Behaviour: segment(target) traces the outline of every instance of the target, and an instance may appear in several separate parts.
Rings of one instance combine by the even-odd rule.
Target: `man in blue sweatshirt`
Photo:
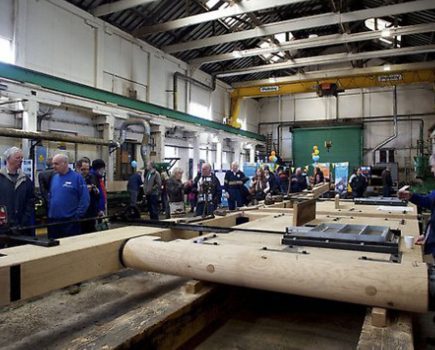
[[[435,191],[431,191],[428,195],[421,195],[407,191],[399,191],[397,196],[401,199],[409,200],[413,203],[423,208],[430,209],[431,211],[431,217],[425,234],[420,236],[417,240],[415,244],[424,244],[424,254],[428,255],[432,255],[433,263],[435,260]],[[435,154],[432,154],[430,159],[431,169],[432,172],[435,176]]]
[[[53,177],[51,181],[49,197],[49,211],[48,216],[50,222],[60,222],[65,221],[64,224],[49,227],[48,234],[49,238],[60,238],[80,234],[81,232],[81,225],[77,222],[67,222],[80,219],[84,217],[90,202],[89,192],[82,176],[76,172],[72,171],[68,166],[68,156],[61,154],[57,154],[53,159],[53,168],[56,173]]]

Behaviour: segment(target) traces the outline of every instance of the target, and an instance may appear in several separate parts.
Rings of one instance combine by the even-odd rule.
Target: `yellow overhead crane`
[[[233,127],[240,128],[238,117],[240,110],[240,105],[243,98],[269,97],[299,93],[316,92],[321,85],[328,84],[336,84],[337,88],[345,90],[358,88],[381,87],[387,87],[397,85],[404,85],[425,82],[435,83],[435,64],[432,68],[418,69],[403,69],[404,65],[396,65],[394,66],[387,66],[387,69],[381,67],[376,73],[355,75],[356,72],[365,70],[363,69],[350,71],[348,75],[342,75],[338,77],[332,77],[312,79],[307,74],[307,80],[301,80],[289,82],[273,82],[244,87],[238,87],[233,90],[231,94],[231,114],[226,123]]]

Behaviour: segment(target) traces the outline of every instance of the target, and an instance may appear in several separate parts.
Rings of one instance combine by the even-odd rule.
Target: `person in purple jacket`
[[[398,195],[400,199],[408,200],[420,207],[432,210],[431,211],[431,217],[425,233],[417,239],[416,244],[424,244],[424,254],[430,254],[435,262],[435,190],[426,195],[422,195],[414,193],[407,191],[399,191]],[[431,169],[432,172],[435,176],[435,154],[432,154],[430,159]]]

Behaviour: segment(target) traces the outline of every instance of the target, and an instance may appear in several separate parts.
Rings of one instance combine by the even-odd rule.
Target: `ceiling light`
[[[388,64],[386,65],[384,65],[383,68],[384,71],[390,71],[391,70],[391,66]]]

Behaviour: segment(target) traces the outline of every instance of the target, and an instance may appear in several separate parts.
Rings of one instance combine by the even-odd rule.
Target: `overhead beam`
[[[356,53],[341,53],[318,56],[307,57],[294,59],[293,61],[289,61],[265,65],[253,66],[253,67],[217,72],[216,76],[220,78],[225,77],[241,75],[283,69],[329,64],[346,61],[361,60],[374,58],[398,56],[435,52],[435,44],[433,45],[427,45],[384,50],[380,50]]]
[[[420,24],[394,28],[383,30],[379,30],[350,34],[345,33],[341,34],[326,35],[318,37],[302,39],[284,42],[279,45],[274,45],[264,48],[258,48],[236,51],[228,53],[197,58],[188,62],[197,68],[206,63],[219,62],[241,58],[249,57],[280,52],[291,50],[295,50],[318,47],[343,44],[347,43],[379,39],[385,37],[394,37],[400,35],[410,35],[431,32],[435,32],[435,23],[430,23],[426,24]]]
[[[141,27],[134,31],[132,35],[139,36],[143,36],[147,34],[168,31],[215,20],[222,18],[240,15],[246,13],[263,10],[276,7],[294,4],[309,0],[271,0],[267,1],[261,0],[251,0],[249,1],[245,0],[226,8],[212,11],[178,19],[171,21],[154,25]]]
[[[163,50],[168,53],[172,53],[181,51],[185,51],[232,42],[267,36],[280,33],[338,24],[364,20],[369,18],[398,15],[405,13],[422,11],[435,9],[435,1],[431,0],[419,0],[402,3],[343,13],[328,13],[267,24],[249,30],[202,39],[165,46]]]
[[[90,11],[94,16],[99,17],[118,12],[134,7],[156,1],[157,0],[122,0],[114,2],[105,4],[96,7]]]
[[[237,88],[233,90],[231,95],[233,99],[248,98],[259,98],[279,96],[301,93],[315,92],[319,83],[335,83],[341,88],[346,90],[367,88],[376,87],[386,87],[394,85],[406,85],[418,83],[431,83],[435,82],[435,65],[430,69],[422,69],[414,71],[406,71],[396,70],[386,71],[380,70],[376,73],[368,74],[360,74],[356,76],[344,76],[333,78],[316,79],[283,83],[273,83],[274,90],[264,88],[271,85],[271,81],[264,85]]]
[[[265,79],[237,82],[231,85],[232,87],[238,90],[237,95],[246,97],[249,96],[259,96],[265,94],[260,92],[260,86],[287,84],[290,83],[300,83],[308,81],[316,82],[329,79],[359,76],[366,76],[366,77],[378,74],[391,74],[397,72],[403,72],[427,70],[431,69],[435,71],[435,61],[431,61],[429,62],[425,62],[413,63],[390,65],[388,71],[385,70],[385,66],[380,66],[361,68],[354,68],[350,67],[325,70],[319,70],[295,74],[291,76],[273,78],[273,82],[271,79]]]

